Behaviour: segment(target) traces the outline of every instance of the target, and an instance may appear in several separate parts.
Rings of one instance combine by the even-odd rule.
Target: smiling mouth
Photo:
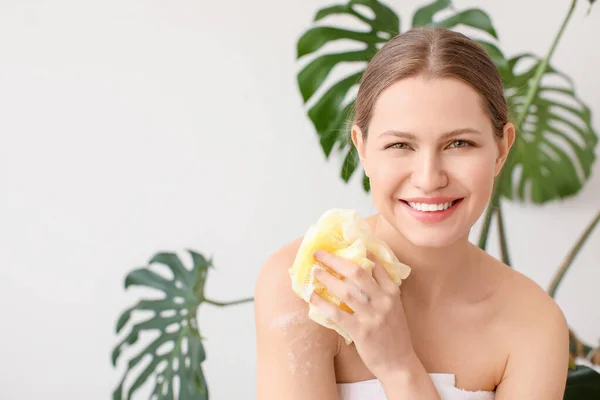
[[[451,201],[434,204],[429,203],[411,202],[404,200],[400,200],[410,207],[418,211],[425,212],[436,212],[448,210],[461,201],[462,201],[462,198]]]

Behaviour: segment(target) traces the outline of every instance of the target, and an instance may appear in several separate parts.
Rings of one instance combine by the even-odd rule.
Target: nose
[[[414,156],[414,162],[411,177],[411,182],[414,187],[419,189],[424,193],[432,193],[444,187],[448,184],[448,177],[442,162],[441,157],[433,152],[423,152]]]

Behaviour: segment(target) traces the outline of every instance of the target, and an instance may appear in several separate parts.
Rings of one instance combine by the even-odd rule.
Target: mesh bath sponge
[[[403,279],[407,278],[411,271],[408,266],[400,262],[385,242],[374,236],[367,222],[363,220],[355,210],[334,208],[325,212],[314,225],[310,226],[301,243],[293,264],[289,270],[293,291],[300,297],[308,302],[313,291],[317,292],[326,300],[344,310],[353,313],[351,309],[337,297],[329,292],[314,276],[313,272],[317,268],[324,268],[331,274],[339,279],[344,278],[315,259],[313,254],[316,249],[324,250],[353,262],[371,273],[374,263],[367,257],[367,252],[371,252],[383,266],[393,281],[400,286]],[[336,331],[345,339],[346,344],[350,344],[352,340],[344,330],[321,313],[309,303],[309,318],[323,326]]]

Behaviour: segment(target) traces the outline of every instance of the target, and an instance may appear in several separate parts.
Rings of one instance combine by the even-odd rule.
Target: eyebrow
[[[386,130],[378,136],[380,137],[389,136],[393,136],[403,138],[410,140],[416,140],[416,135],[412,133],[395,130]],[[481,134],[481,132],[475,129],[471,128],[460,128],[445,133],[441,135],[441,139],[446,139],[460,135],[468,133]]]

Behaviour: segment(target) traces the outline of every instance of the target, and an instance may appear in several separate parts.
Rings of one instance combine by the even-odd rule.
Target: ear
[[[498,148],[498,156],[496,160],[495,171],[495,176],[498,176],[504,165],[515,140],[515,134],[516,134],[514,125],[511,123],[507,123],[503,129],[503,138],[497,142]]]
[[[363,134],[361,130],[357,125],[353,125],[352,129],[351,134],[352,141],[357,151],[361,165],[364,170],[366,175],[369,176],[367,164],[366,159],[366,140],[363,139]]]

